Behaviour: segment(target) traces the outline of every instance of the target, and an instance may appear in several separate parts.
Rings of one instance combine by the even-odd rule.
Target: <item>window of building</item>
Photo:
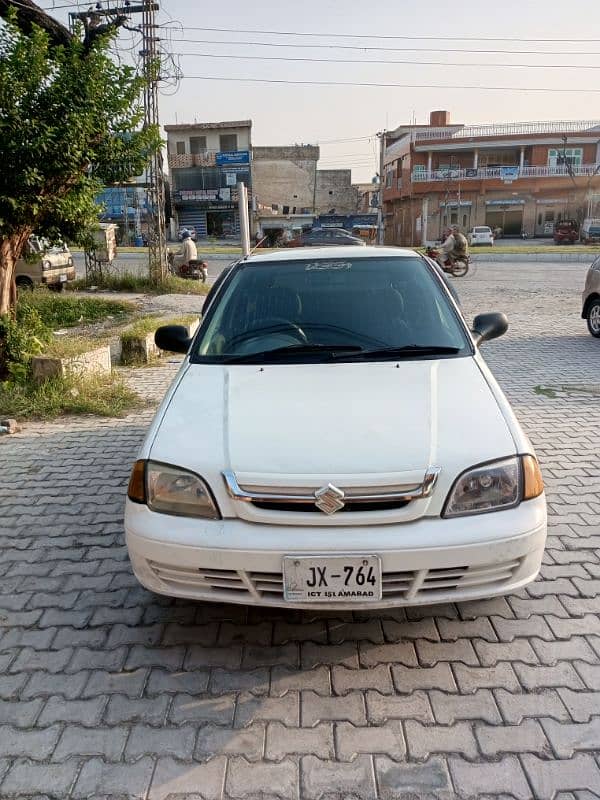
[[[385,178],[385,184],[386,188],[390,188],[393,184],[393,179],[394,173],[393,169],[389,169],[386,171]]]
[[[541,226],[543,221],[542,212],[538,213],[538,226]]]
[[[333,195],[333,190],[329,190],[329,194],[330,196]]]
[[[220,147],[220,151],[225,152],[229,152],[238,150],[237,141],[237,134],[221,134],[219,137]]]
[[[555,217],[555,213],[554,210],[546,210],[545,215],[545,221],[548,222],[554,222]]]
[[[478,161],[479,167],[515,166],[520,164],[520,151],[508,149],[498,150],[480,151]]]
[[[467,227],[467,214],[463,214],[462,223],[462,227],[465,228]]]
[[[206,136],[196,136],[194,137],[190,137],[190,154],[199,154],[207,149],[207,141]]]
[[[179,154],[186,154],[185,141],[177,141],[176,144],[176,153]]]
[[[563,166],[566,164],[570,164],[572,166],[581,166],[583,159],[583,148],[561,148],[557,149],[548,149],[548,166],[552,167]]]

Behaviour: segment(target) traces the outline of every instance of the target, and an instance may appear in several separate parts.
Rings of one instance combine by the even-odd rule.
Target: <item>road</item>
[[[484,345],[483,353],[536,447],[545,476],[549,515],[547,551],[539,580],[511,596],[487,600],[376,612],[314,613],[174,601],[145,592],[133,578],[123,541],[123,503],[130,466],[152,416],[152,408],[120,420],[84,418],[26,425],[22,433],[1,439],[0,618],[0,797],[106,798],[256,798],[389,800],[395,798],[586,800],[600,796],[600,475],[598,464],[600,342],[589,336],[579,314],[585,264],[509,264],[477,264],[473,273],[456,283],[467,318],[486,310],[505,310],[511,322],[507,336]],[[175,358],[158,367],[122,371],[130,384],[157,404],[177,368]]]
[[[147,252],[142,253],[121,253],[111,267],[111,272],[120,273],[131,273],[137,275],[147,275],[148,265]],[[237,257],[234,255],[225,255],[217,257],[207,258],[209,274],[209,282],[214,281],[221,271]],[[85,277],[85,265],[83,253],[77,251],[73,256],[76,268],[77,276],[79,279]]]

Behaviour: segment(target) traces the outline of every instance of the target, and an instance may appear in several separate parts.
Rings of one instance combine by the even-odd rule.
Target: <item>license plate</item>
[[[60,282],[67,282],[67,275],[65,274],[60,274],[59,279]]]
[[[381,582],[381,566],[380,557],[371,555],[353,555],[324,557],[318,556],[287,556],[283,557],[284,599],[291,602],[366,602],[380,600],[382,595]]]

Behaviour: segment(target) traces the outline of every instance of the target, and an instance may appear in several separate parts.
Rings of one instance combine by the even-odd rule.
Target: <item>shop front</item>
[[[518,198],[511,198],[509,199],[500,199],[486,200],[485,224],[489,226],[492,230],[501,229],[504,237],[519,237],[523,231],[523,219],[525,204],[525,200]]]

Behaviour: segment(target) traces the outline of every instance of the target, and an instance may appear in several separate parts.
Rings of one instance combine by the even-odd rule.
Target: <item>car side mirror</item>
[[[509,324],[506,315],[500,312],[491,312],[477,315],[473,322],[472,332],[476,344],[479,345],[483,342],[497,338],[503,335],[508,329]]]
[[[187,354],[191,344],[192,340],[188,333],[188,329],[184,326],[178,325],[162,326],[155,331],[155,343],[158,348],[171,352]]]

